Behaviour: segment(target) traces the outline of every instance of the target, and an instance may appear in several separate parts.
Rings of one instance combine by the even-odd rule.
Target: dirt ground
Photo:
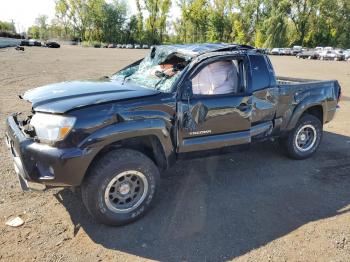
[[[221,261],[225,260],[250,261],[350,261],[350,62],[343,62],[299,60],[293,57],[271,57],[278,75],[320,79],[339,79],[343,89],[341,108],[334,121],[325,127],[325,135],[319,150],[312,158],[304,161],[293,161],[282,155],[272,143],[265,143],[254,146],[248,151],[217,157],[182,161],[168,171],[162,182],[162,188],[153,209],[143,219],[124,227],[109,227],[98,224],[91,219],[82,205],[78,196],[67,189],[57,189],[41,193],[22,193],[19,188],[11,160],[3,139],[5,118],[10,113],[28,109],[28,105],[18,99],[17,95],[29,89],[49,83],[78,79],[95,78],[113,73],[133,61],[145,55],[145,50],[98,49],[73,47],[64,47],[58,50],[32,47],[20,53],[12,48],[0,50],[0,179],[0,261],[140,261],[147,260],[170,261]],[[10,228],[4,224],[12,216],[21,216],[26,223],[18,228]]]

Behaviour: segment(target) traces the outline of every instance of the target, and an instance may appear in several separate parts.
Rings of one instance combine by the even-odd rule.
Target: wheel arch
[[[287,130],[290,130],[294,128],[298,121],[303,115],[308,114],[312,115],[318,118],[322,124],[323,126],[325,117],[325,112],[324,103],[317,101],[317,99],[308,99],[308,100],[301,103],[296,107],[291,118],[287,127]]]
[[[167,161],[165,153],[160,141],[155,135],[147,135],[143,136],[133,137],[122,139],[106,145],[102,148],[99,151],[90,163],[89,167],[93,165],[97,161],[107,153],[113,150],[122,149],[122,148],[135,150],[140,152],[144,154],[150,158],[159,168],[164,169],[168,168]]]
[[[88,150],[92,147],[98,149],[88,167],[84,175],[84,177],[95,163],[104,155],[112,150],[121,149],[121,148],[132,149],[141,152],[147,156],[162,170],[169,168],[175,162],[175,156],[172,142],[170,134],[164,122],[160,120],[156,120],[152,120],[130,121],[131,122],[118,123],[111,126],[108,126],[96,132],[84,140],[79,146],[80,148]]]
[[[302,113],[301,117],[306,114],[312,115],[318,118],[323,125],[324,121],[324,114],[322,105],[314,105],[309,107]]]

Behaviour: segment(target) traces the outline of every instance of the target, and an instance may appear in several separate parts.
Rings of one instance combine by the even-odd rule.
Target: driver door
[[[232,92],[216,94],[199,94],[193,93],[193,79],[207,66],[220,60],[214,60],[202,62],[184,82],[182,86],[182,95],[178,102],[178,130],[177,139],[178,143],[177,148],[178,153],[184,153],[198,151],[217,149],[250,143],[251,139],[250,135],[252,108],[252,97],[246,93],[247,83],[246,71],[247,66],[245,58],[229,58],[234,61],[237,66],[238,81],[235,81],[238,86]]]

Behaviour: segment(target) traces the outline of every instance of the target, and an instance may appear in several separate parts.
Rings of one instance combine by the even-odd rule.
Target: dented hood
[[[124,85],[122,83],[106,79],[108,80],[88,81],[81,81],[65,82],[47,85],[30,90],[25,93],[22,98],[32,103],[32,107],[36,111],[54,113],[63,113],[77,108],[109,102],[148,96],[159,94],[159,91],[145,88],[134,85],[129,82]]]

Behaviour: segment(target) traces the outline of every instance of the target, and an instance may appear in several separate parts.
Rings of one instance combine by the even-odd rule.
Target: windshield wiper
[[[132,73],[130,74],[125,75],[125,78],[124,76],[122,84],[123,86],[127,78],[131,76],[132,75],[134,74]]]

